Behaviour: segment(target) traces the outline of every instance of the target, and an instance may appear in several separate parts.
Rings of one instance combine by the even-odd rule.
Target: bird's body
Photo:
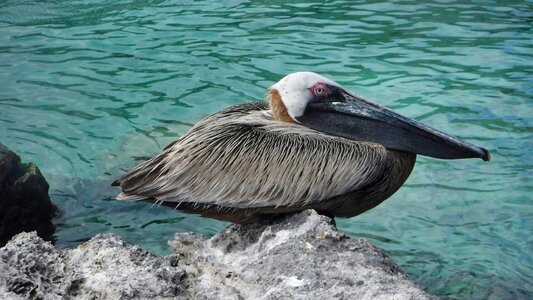
[[[416,155],[405,152],[388,150],[379,144],[353,141],[340,137],[330,136],[297,124],[274,120],[266,103],[252,102],[231,107],[208,117],[197,124],[183,137],[166,148],[157,156],[138,166],[121,179],[122,192],[117,198],[124,200],[153,199],[178,208],[216,218],[228,219],[228,215],[232,216],[231,220],[237,222],[249,221],[266,214],[295,211],[311,208],[333,215],[347,217],[358,214],[379,204],[397,190],[407,178],[413,168]]]
[[[183,137],[169,145],[158,155],[134,168],[115,182],[123,189],[117,198],[121,200],[147,200],[175,207],[184,211],[233,222],[249,222],[268,215],[292,212],[310,208],[332,216],[350,217],[361,213],[377,205],[394,193],[406,180],[414,166],[416,154],[410,151],[404,151],[401,147],[413,147],[411,143],[400,143],[399,149],[390,149],[379,142],[346,138],[344,134],[334,135],[325,130],[311,129],[315,127],[320,128],[322,120],[331,128],[339,125],[334,123],[345,115],[338,116],[329,121],[327,115],[316,123],[305,118],[300,103],[284,100],[283,81],[279,82],[267,94],[268,103],[251,102],[230,107],[214,114],[197,123]],[[312,88],[336,89],[335,83],[317,75],[318,79],[312,82]],[[390,144],[390,136],[383,134],[384,144]],[[338,94],[336,99],[350,94]],[[318,100],[307,100],[311,103],[322,101]],[[333,96],[333,91],[326,90]]]

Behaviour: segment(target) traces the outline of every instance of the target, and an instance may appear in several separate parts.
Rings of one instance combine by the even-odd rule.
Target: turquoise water
[[[430,2],[363,2],[333,1],[328,3],[275,1],[260,3],[241,1],[35,1],[1,1],[0,6],[0,141],[19,153],[24,160],[36,162],[51,184],[50,194],[63,213],[56,221],[58,246],[73,247],[100,232],[112,232],[157,254],[169,253],[166,243],[175,232],[192,231],[212,235],[228,224],[141,203],[123,203],[113,200],[117,190],[108,186],[115,177],[186,132],[199,119],[229,105],[262,98],[266,88],[288,73],[306,69],[326,75],[361,95],[490,150],[494,158],[489,164],[479,160],[448,161],[419,157],[414,171],[402,189],[380,206],[360,216],[338,221],[340,230],[352,236],[365,237],[385,250],[415,281],[432,294],[454,298],[533,298],[533,205],[532,201],[533,139],[533,3],[520,1]]]

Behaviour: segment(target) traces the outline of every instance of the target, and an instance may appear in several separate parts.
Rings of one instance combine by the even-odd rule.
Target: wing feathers
[[[325,135],[302,126],[272,120],[265,112],[265,105],[245,104],[230,108],[204,119],[179,140],[168,146],[158,155],[133,169],[118,180],[123,190],[118,199],[133,200],[150,198],[167,202],[186,202],[237,208],[272,207],[302,207],[363,188],[381,175],[389,159],[386,149],[378,144],[351,141]]]

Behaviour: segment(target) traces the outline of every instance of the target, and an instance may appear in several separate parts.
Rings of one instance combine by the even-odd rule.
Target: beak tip
[[[481,158],[485,161],[490,161],[491,159],[491,155],[488,150],[487,150],[484,148],[479,148],[482,150],[483,154],[483,156]]]

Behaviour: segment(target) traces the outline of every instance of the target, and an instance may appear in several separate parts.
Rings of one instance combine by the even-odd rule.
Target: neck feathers
[[[275,120],[287,122],[294,122],[294,120],[289,115],[286,107],[282,101],[279,93],[276,89],[272,89],[267,92],[267,100],[269,104],[270,110],[272,111],[272,115]]]

